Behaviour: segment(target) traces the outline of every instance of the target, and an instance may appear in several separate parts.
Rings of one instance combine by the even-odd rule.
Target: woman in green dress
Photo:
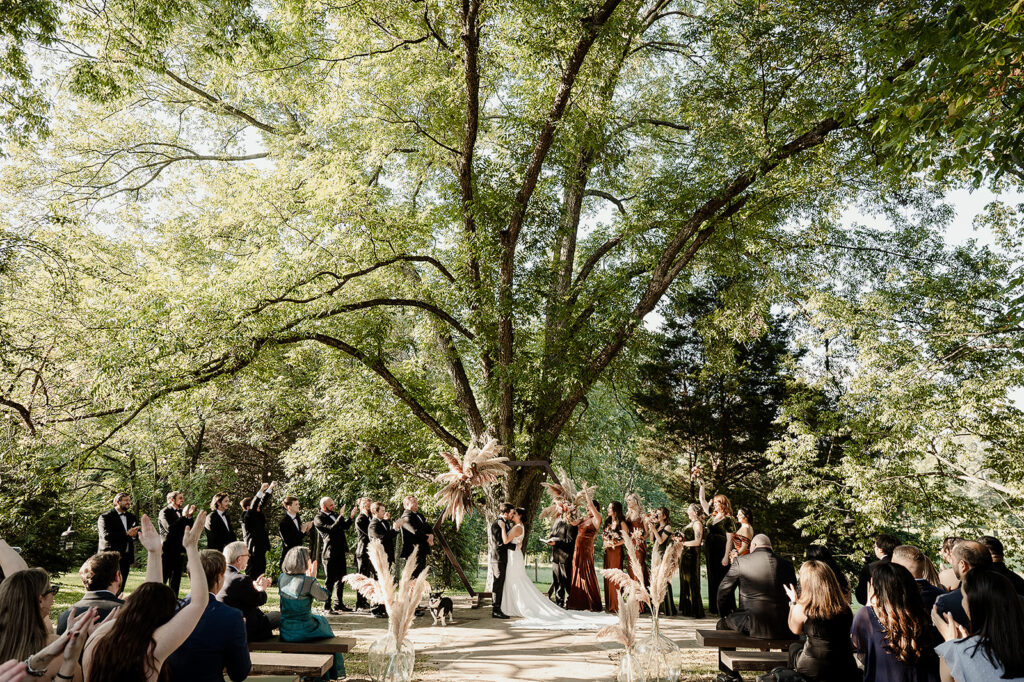
[[[680,615],[696,618],[705,618],[705,613],[700,586],[701,547],[703,543],[704,529],[704,516],[701,507],[697,504],[691,504],[687,510],[690,522],[683,530],[683,551],[679,562],[680,590],[679,609]]]
[[[308,549],[304,545],[290,549],[282,563],[282,573],[279,579],[279,590],[281,614],[280,635],[282,642],[303,642],[314,641],[333,637],[334,633],[328,621],[324,616],[312,613],[312,600],[327,601],[329,594],[316,580],[317,569],[316,562],[312,560]],[[334,666],[321,679],[340,679],[346,676],[342,653],[335,653],[334,658]]]

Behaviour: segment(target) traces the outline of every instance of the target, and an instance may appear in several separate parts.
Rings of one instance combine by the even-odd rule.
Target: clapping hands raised
[[[949,641],[953,639],[960,639],[968,637],[970,633],[957,622],[953,618],[951,613],[939,614],[937,606],[934,606],[932,612],[932,622],[945,641]]]
[[[272,580],[264,574],[262,574],[253,581],[254,587],[259,591],[263,592],[272,585]]]
[[[192,526],[185,532],[183,540],[183,545],[186,551],[193,550],[198,550],[198,542],[204,530],[205,522],[207,515],[206,511],[200,511],[197,516]]]
[[[159,552],[162,547],[161,539],[152,522],[148,515],[143,515],[139,528],[139,539],[143,547],[149,552]]]
[[[791,603],[797,602],[798,597],[796,587],[792,584],[788,584],[784,586],[784,590]]]

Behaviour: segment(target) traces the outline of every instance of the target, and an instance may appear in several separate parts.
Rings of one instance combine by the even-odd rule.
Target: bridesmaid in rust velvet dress
[[[601,515],[596,505],[587,494],[587,483],[583,482],[588,514],[573,524],[579,527],[573,558],[571,589],[566,609],[585,611],[603,612],[602,598],[596,575],[594,559],[594,544],[601,522]]]
[[[604,522],[602,536],[604,551],[603,568],[608,569],[613,568],[621,570],[624,566],[623,556],[624,552],[622,534],[629,531],[625,522],[621,503],[616,500],[608,504],[607,515]],[[606,605],[606,611],[617,614],[619,605],[619,588],[609,580],[605,578],[604,586]]]

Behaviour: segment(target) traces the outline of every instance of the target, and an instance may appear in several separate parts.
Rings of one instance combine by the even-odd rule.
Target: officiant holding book
[[[559,502],[560,513],[553,523],[551,534],[545,541],[552,549],[552,570],[554,589],[554,600],[560,607],[565,608],[571,586],[572,562],[578,528],[566,522],[565,517],[569,510],[563,502]]]

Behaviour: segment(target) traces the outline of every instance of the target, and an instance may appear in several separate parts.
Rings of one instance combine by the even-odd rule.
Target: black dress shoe
[[[353,609],[342,604],[341,604],[337,606],[337,610],[341,612],[351,612],[354,610]]]
[[[508,619],[511,617],[499,610],[492,610],[492,617],[499,619]]]

